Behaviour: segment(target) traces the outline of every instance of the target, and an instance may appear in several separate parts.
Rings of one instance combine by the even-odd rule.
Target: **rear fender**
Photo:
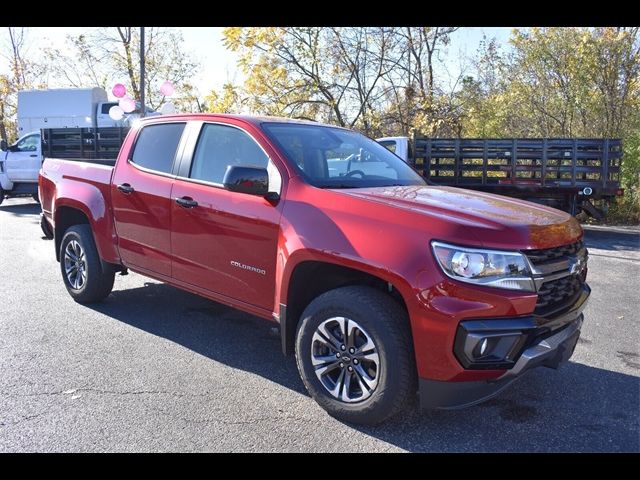
[[[67,183],[61,182],[56,193],[53,216],[54,222],[54,231],[57,231],[56,225],[65,224],[64,216],[67,208],[78,210],[87,218],[92,231],[98,252],[102,260],[109,263],[120,264],[120,258],[116,247],[117,241],[111,211],[101,190],[96,186],[89,183],[71,182]],[[56,245],[59,245],[60,239],[56,237]],[[57,232],[60,237],[65,232]]]

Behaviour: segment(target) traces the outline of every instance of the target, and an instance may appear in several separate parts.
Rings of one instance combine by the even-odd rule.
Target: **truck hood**
[[[501,248],[532,249],[550,248],[575,242],[582,236],[582,230],[577,220],[567,213],[556,209],[517,199],[465,189],[450,187],[418,186],[396,186],[355,189],[335,190],[343,194],[366,201],[382,204],[426,217],[430,217],[434,221],[455,223],[476,238],[479,244],[486,247]]]

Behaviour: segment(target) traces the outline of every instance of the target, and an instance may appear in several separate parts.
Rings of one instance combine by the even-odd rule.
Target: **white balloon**
[[[109,109],[109,115],[112,119],[117,121],[122,119],[124,115],[124,111],[123,110],[120,106],[117,105],[113,106]]]
[[[175,113],[175,107],[173,103],[169,102],[167,102],[161,106],[160,111],[161,114],[171,114]]]

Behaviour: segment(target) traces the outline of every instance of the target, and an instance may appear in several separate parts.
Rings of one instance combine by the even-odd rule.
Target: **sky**
[[[223,38],[222,33],[223,27],[176,27],[182,33],[184,40],[183,49],[191,54],[200,64],[200,68],[192,82],[198,89],[201,96],[208,94],[213,89],[218,89],[225,83],[229,81],[238,83],[242,81],[242,76],[236,66],[236,54],[225,49],[222,42]],[[459,53],[466,57],[472,56],[476,51],[483,36],[495,37],[506,46],[512,27],[463,27],[452,35],[451,41],[446,58],[445,65],[450,77],[456,79],[460,70]],[[33,27],[28,29],[28,49],[27,54],[38,55],[41,47],[45,45],[66,50],[65,40],[68,35],[77,36],[90,30],[90,27]],[[5,74],[8,70],[8,64],[5,59],[0,59],[0,72]],[[125,79],[114,79],[114,84]],[[2,41],[7,36],[3,31]],[[66,85],[55,85],[61,87]]]

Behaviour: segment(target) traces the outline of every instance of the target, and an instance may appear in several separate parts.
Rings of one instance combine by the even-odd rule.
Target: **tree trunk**
[[[132,39],[132,27],[125,27],[127,32],[123,32],[119,26],[118,31],[120,35],[125,52],[126,64],[127,71],[135,100],[140,101],[140,91],[136,80],[133,60],[131,43]]]
[[[0,113],[0,139],[5,140],[9,140],[7,133],[7,129],[5,124],[6,118],[5,120],[4,110],[4,106],[2,106],[1,111],[2,109],[2,113]]]

